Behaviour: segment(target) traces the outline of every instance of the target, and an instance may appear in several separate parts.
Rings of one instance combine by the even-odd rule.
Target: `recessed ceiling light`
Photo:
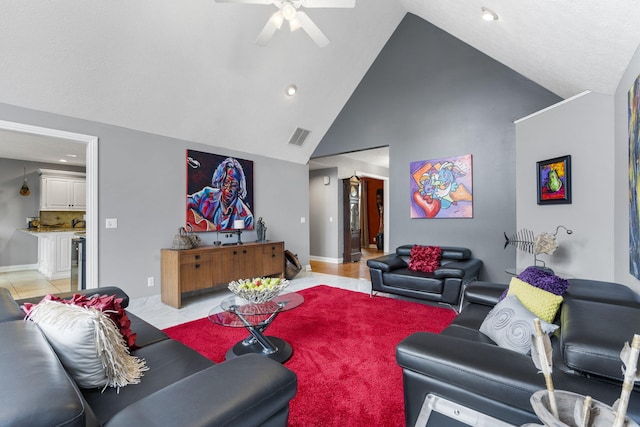
[[[68,154],[65,156],[73,158],[77,158],[78,156],[75,154]]]
[[[288,85],[285,91],[286,95],[290,96],[294,96],[297,92],[297,86],[294,84]]]
[[[499,19],[497,14],[493,11],[490,9],[485,7],[481,7],[482,15],[482,19],[486,21],[494,21]]]
[[[65,159],[59,159],[59,162],[65,163],[68,161]]]

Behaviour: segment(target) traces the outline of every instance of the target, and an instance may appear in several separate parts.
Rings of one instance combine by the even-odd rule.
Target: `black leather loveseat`
[[[161,331],[132,314],[127,313],[132,323],[131,328],[137,335],[136,344],[139,348],[131,353],[145,360],[149,370],[145,372],[139,384],[130,384],[119,389],[80,389],[67,372],[35,322],[24,320],[24,313],[5,287],[0,289],[0,375],[2,382],[0,389],[0,425],[7,426],[149,426],[287,426],[289,403],[296,393],[297,381],[295,374],[280,364],[260,355],[246,355],[222,363],[216,364],[180,343],[170,339]],[[128,296],[117,287],[86,291],[87,293],[116,294],[123,299],[123,307],[128,304]]]
[[[466,287],[465,308],[441,334],[415,333],[403,340],[396,348],[397,363],[403,368],[406,426],[414,426],[424,405],[421,422],[425,414],[432,415],[428,423],[428,427],[460,425],[451,420],[476,419],[484,414],[497,419],[481,425],[521,425],[527,423],[540,423],[530,404],[530,397],[536,391],[545,389],[544,379],[535,367],[530,356],[497,346],[493,341],[479,331],[480,325],[508,285],[483,282],[475,282]],[[553,383],[556,390],[563,390],[589,396],[611,406],[620,395],[623,376],[620,352],[625,342],[631,342],[633,335],[640,332],[640,297],[627,287],[612,283],[572,279],[554,323],[560,327],[551,338],[553,349]],[[640,389],[636,385],[630,399],[627,416],[640,423]]]
[[[479,272],[483,264],[481,260],[473,258],[470,250],[466,248],[441,246],[442,256],[439,267],[434,272],[430,273],[408,269],[409,259],[413,245],[402,245],[397,248],[395,252],[378,258],[368,260],[367,264],[370,269],[372,288],[372,294],[377,291],[447,304],[459,307],[461,303],[462,291],[467,284],[478,279]]]

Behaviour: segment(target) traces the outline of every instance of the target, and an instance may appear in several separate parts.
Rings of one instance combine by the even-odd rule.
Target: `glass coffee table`
[[[247,353],[255,353],[262,354],[281,363],[285,362],[292,356],[293,350],[290,344],[279,338],[271,336],[266,336],[262,334],[281,312],[293,309],[303,303],[304,299],[299,293],[287,293],[278,296],[264,303],[250,303],[246,300],[235,295],[225,299],[222,303],[211,310],[208,316],[209,320],[215,324],[228,327],[245,327],[251,335],[233,346],[226,354],[226,360]]]

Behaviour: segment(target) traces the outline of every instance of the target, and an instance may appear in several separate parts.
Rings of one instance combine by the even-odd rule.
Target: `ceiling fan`
[[[305,12],[299,10],[300,7],[313,8],[351,8],[355,7],[355,0],[216,0],[217,2],[226,3],[253,4],[274,4],[279,10],[272,15],[257,38],[256,43],[261,46],[266,46],[277,30],[281,28],[284,21],[288,21],[291,32],[302,28],[319,47],[323,47],[329,44],[329,40],[314,22],[309,17]]]

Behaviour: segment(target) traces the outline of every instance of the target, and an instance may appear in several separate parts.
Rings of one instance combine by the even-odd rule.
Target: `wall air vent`
[[[311,131],[301,128],[297,127],[289,140],[289,144],[300,146],[303,144],[310,132]]]

